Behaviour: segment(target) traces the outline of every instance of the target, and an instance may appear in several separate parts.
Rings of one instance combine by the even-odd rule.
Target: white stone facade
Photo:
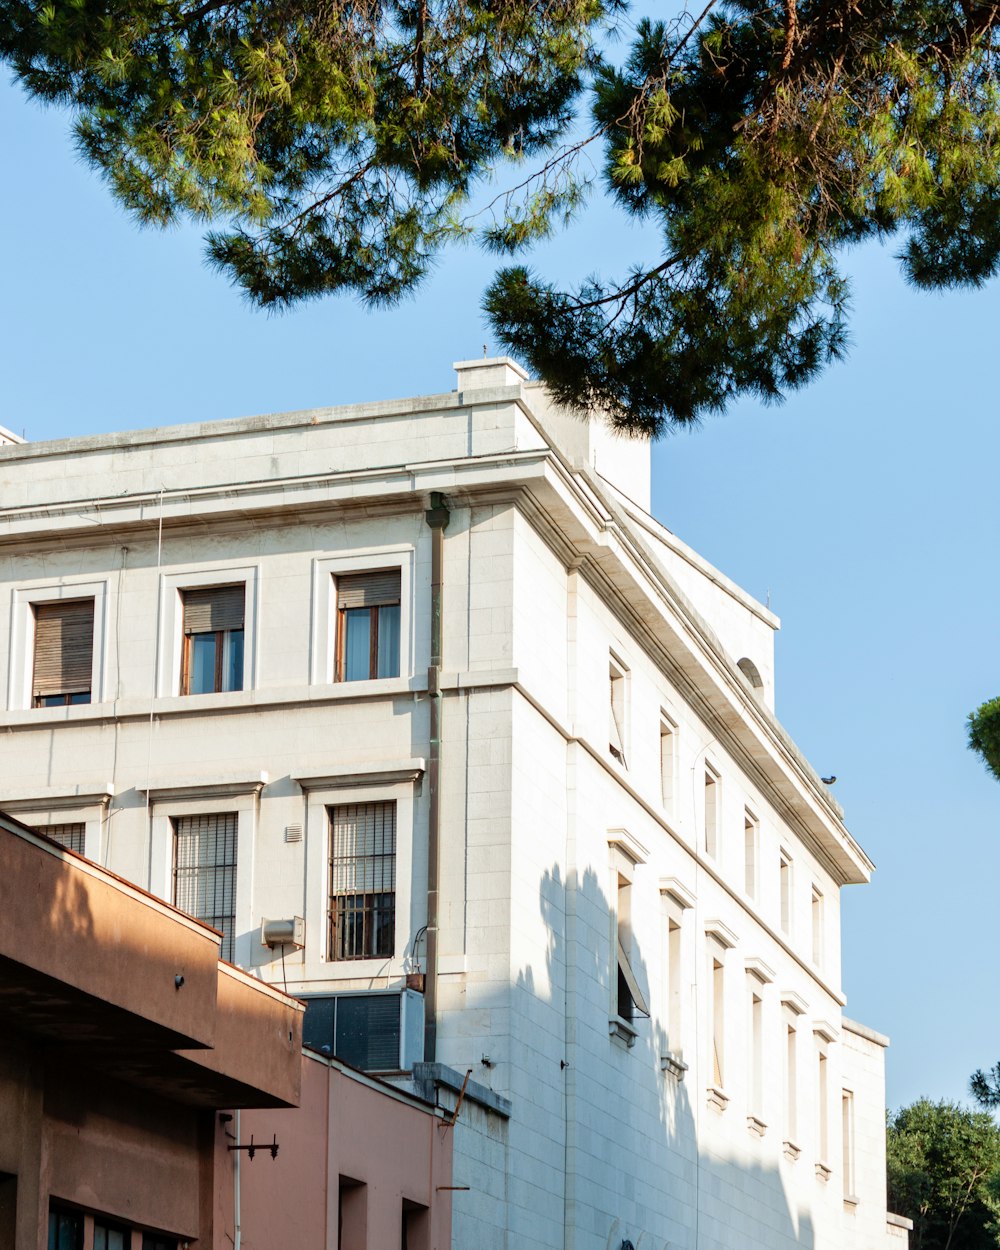
[[[173,898],[173,836],[181,816],[238,814],[234,961],[295,993],[399,987],[424,961],[427,916],[431,494],[440,491],[449,510],[442,569],[441,826],[437,1060],[511,1100],[509,1121],[469,1103],[455,1126],[455,1250],[690,1250],[875,1249],[906,1242],[885,1211],[883,1038],[844,1019],[840,971],[839,888],[867,880],[871,865],[844,826],[840,809],[774,720],[773,616],[649,517],[649,448],[616,441],[599,426],[551,410],[543,391],[504,360],[459,364],[457,391],[418,399],[56,442],[0,446],[0,718],[4,747],[0,807],[36,825],[84,823],[87,855],[165,898]],[[395,802],[395,948],[389,956],[332,961],[327,937],[331,806]],[[399,676],[336,682],[337,579],[375,570],[400,571]],[[218,585],[245,585],[243,690],[182,695],[182,593]],[[94,599],[92,702],[76,706],[31,707],[36,610],[59,600]],[[303,916],[306,945],[281,959],[259,939],[263,919]],[[646,1017],[618,1017],[622,957]]]

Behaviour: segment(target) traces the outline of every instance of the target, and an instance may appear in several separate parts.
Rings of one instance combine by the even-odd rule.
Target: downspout
[[[232,1151],[234,1158],[234,1175],[233,1179],[234,1205],[234,1227],[233,1250],[241,1250],[241,1151],[237,1149]],[[238,1146],[240,1142],[240,1111],[236,1109],[234,1123],[235,1131],[235,1140]]]
[[[442,608],[444,533],[451,515],[441,492],[431,492],[430,507],[424,515],[431,530],[431,611],[430,662],[428,670],[429,731],[428,783],[428,863],[426,941],[424,1061],[433,1063],[436,1058],[438,932],[441,792],[440,785],[441,728],[442,718],[440,681],[442,664]]]

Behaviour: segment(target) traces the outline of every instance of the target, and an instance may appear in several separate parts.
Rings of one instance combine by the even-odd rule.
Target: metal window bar
[[[56,841],[65,847],[82,855],[85,851],[85,822],[63,823],[36,827],[38,832]]]
[[[332,961],[392,956],[395,942],[395,896],[396,806],[394,801],[339,805],[330,809],[331,837],[329,907],[329,957]]]
[[[177,907],[221,932],[223,936],[220,952],[222,958],[231,962],[233,957],[238,829],[238,815],[234,813],[217,814],[175,818],[174,902]]]

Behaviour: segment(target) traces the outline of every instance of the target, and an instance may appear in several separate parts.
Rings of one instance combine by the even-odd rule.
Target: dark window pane
[[[399,675],[400,633],[400,608],[397,604],[378,607],[377,670],[377,677],[395,677]]]
[[[48,1250],[81,1250],[83,1237],[83,1217],[79,1213],[63,1211],[51,1211],[49,1218]]]
[[[194,694],[215,692],[216,639],[217,635],[212,633],[191,635],[189,643],[189,660],[188,693]]]
[[[371,677],[370,637],[371,623],[371,610],[367,608],[345,610],[343,614],[345,634],[343,653],[344,681],[365,680]]]
[[[233,630],[225,633],[225,670],[223,676],[223,691],[235,691],[242,690],[243,686],[244,652],[244,630]]]
[[[71,695],[68,701],[72,704],[89,704],[91,701],[91,693],[89,692],[79,692]]]

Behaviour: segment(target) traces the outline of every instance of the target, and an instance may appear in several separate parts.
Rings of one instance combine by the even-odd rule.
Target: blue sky
[[[1000,1060],[1000,1018],[994,953],[1000,790],[965,747],[964,717],[982,700],[1000,692],[997,644],[1000,601],[996,475],[1000,446],[992,366],[997,360],[1000,289],[929,296],[906,289],[889,250],[867,246],[848,260],[855,291],[851,358],[779,408],[747,404],[654,447],[654,511],[662,521],[780,615],[776,710],[819,771],[834,774],[849,826],[878,865],[873,883],[844,891],[844,976],[849,1014],[892,1036],[887,1065],[888,1101],[894,1107],[920,1096],[963,1098],[970,1071]],[[0,83],[0,161],[9,175],[0,206],[6,289],[1,315],[0,423],[33,440],[447,390],[453,385],[450,362],[494,350],[477,310],[492,264],[471,250],[451,255],[414,299],[391,311],[369,314],[347,299],[318,302],[277,318],[255,312],[202,263],[198,231],[142,232],[130,224],[72,152],[66,115],[37,108]],[[641,235],[603,207],[535,260],[551,275],[578,275],[595,260],[612,273],[641,257]]]

